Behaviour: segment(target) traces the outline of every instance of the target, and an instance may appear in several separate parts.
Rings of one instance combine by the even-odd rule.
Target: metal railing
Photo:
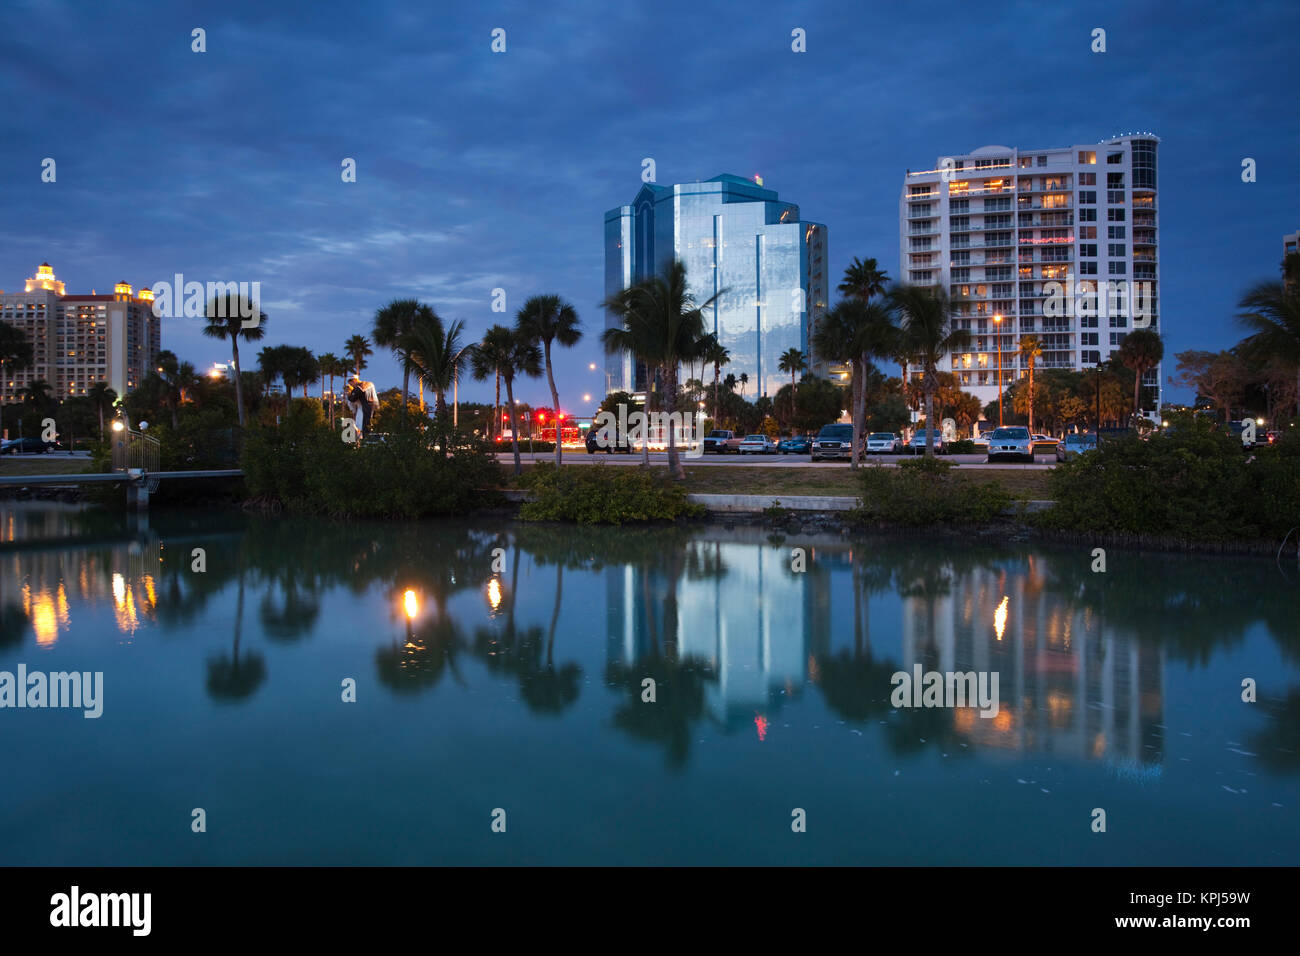
[[[114,471],[138,470],[144,473],[159,471],[159,459],[160,443],[158,439],[130,429],[114,432],[114,439],[111,451],[111,464]]]

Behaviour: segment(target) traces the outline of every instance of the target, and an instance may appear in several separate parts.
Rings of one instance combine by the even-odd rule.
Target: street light
[[[1003,317],[1000,313],[994,315],[993,319],[995,324],[996,334],[996,343],[998,359],[998,393],[999,427],[1003,426],[1002,366],[1001,333],[1001,324]]]

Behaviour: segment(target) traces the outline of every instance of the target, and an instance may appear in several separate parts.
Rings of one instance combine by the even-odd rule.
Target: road
[[[684,458],[686,465],[718,467],[847,468],[847,461],[827,461],[812,463],[808,455],[710,455],[699,458]],[[939,457],[960,467],[976,467],[981,469],[1032,470],[1048,470],[1056,464],[1054,452],[1038,452],[1035,463],[1007,462],[987,463],[983,454],[947,455]],[[617,465],[639,465],[643,459],[640,453],[607,455],[603,453],[589,456],[582,448],[566,449],[563,456],[564,463],[591,463],[597,461]],[[909,460],[909,455],[867,456],[867,462],[886,465],[895,465],[901,460]],[[521,446],[521,460],[525,462],[553,462],[553,452],[530,454]],[[667,465],[667,454],[664,452],[650,452],[651,464]],[[509,452],[496,455],[500,462],[513,462],[513,457]]]

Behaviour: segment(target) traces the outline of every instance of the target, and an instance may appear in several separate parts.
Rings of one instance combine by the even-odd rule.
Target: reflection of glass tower
[[[828,297],[826,226],[801,220],[797,205],[779,201],[776,192],[739,177],[723,174],[707,181],[667,186],[644,184],[632,203],[605,213],[606,296],[611,296],[642,279],[661,272],[676,257],[684,262],[693,297],[700,304],[724,288],[727,294],[705,311],[705,332],[713,332],[730,352],[729,374],[748,373],[748,396],[774,395],[789,378],[777,369],[780,355],[789,348],[799,348],[808,360],[810,330],[825,311]],[[605,360],[611,390],[644,391],[646,384],[645,367],[635,367],[630,356],[612,355]],[[607,314],[607,325],[617,321]]]
[[[800,694],[806,681],[809,654],[806,592],[812,576],[790,572],[788,549],[761,547],[752,543],[709,540],[692,543],[708,573],[684,573],[677,579],[675,603],[664,600],[670,585],[664,570],[642,565],[609,568],[606,572],[608,659],[630,667],[664,649],[654,646],[668,635],[675,635],[678,659],[705,664],[712,677],[705,691],[705,706],[715,721],[736,728],[752,721],[756,712],[769,712],[777,702]],[[671,609],[676,613],[673,622],[664,618]]]
[[[951,575],[945,584],[928,593],[903,599],[903,668],[909,671],[918,662],[926,671],[998,671],[1000,710],[996,718],[980,718],[974,709],[954,710],[955,730],[982,746],[1142,765],[1162,762],[1163,746],[1156,725],[1162,724],[1164,651],[1108,629],[1095,608],[1073,607],[1057,592],[1047,592],[1039,560],[1029,557],[1027,565],[1004,569],[991,566]]]

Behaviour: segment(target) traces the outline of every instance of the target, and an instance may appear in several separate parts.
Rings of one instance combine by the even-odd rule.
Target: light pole
[[[611,373],[606,369],[604,373],[606,381],[606,395],[608,395],[612,389],[611,380]],[[589,370],[593,371],[597,371],[597,365],[594,363],[589,363]]]
[[[1002,364],[1001,335],[1001,323],[1004,317],[1000,314],[995,314],[993,318],[995,325],[995,335],[998,360],[998,395],[999,427],[1003,426]]]

